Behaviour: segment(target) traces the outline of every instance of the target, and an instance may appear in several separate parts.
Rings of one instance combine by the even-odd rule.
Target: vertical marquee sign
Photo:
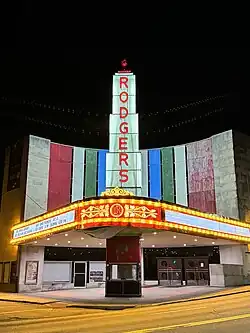
[[[106,188],[108,189],[116,187],[126,188],[128,190],[139,196],[141,195],[142,180],[141,169],[141,154],[139,151],[139,127],[138,114],[136,114],[136,90],[135,75],[130,71],[126,69],[127,64],[126,60],[122,61],[123,70],[116,73],[113,77],[112,115],[110,115],[109,130],[109,152],[107,153],[106,168]]]

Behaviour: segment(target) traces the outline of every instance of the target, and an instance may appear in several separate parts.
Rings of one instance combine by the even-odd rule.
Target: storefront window
[[[133,264],[120,264],[114,265],[115,264],[111,265],[111,279],[114,280],[137,280],[137,265]]]

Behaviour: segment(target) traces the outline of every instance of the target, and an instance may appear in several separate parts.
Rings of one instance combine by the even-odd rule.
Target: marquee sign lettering
[[[72,210],[65,213],[58,215],[55,216],[51,218],[46,219],[36,223],[14,230],[13,235],[13,239],[17,239],[18,238],[27,236],[41,232],[49,231],[51,229],[63,226],[65,226],[75,221],[75,218],[76,214],[75,210]]]
[[[126,119],[129,113],[128,108],[124,105],[127,105],[129,100],[129,96],[127,91],[121,91],[119,97],[119,99],[121,104],[119,114],[121,121],[119,128],[119,131],[121,135],[118,140],[119,140],[119,165],[121,166],[121,170],[119,171],[120,177],[120,183],[124,183],[128,182],[128,169],[125,167],[128,167],[128,154],[126,151],[128,148],[127,144],[128,138],[128,137],[123,135],[125,135],[129,133],[128,121],[127,123]],[[129,82],[128,77],[122,77],[124,76],[120,77],[120,89],[126,88],[127,89],[129,88],[128,83]]]
[[[80,211],[81,222],[82,221],[90,219],[97,219],[95,220],[106,218],[115,218],[119,219],[123,218],[156,220],[157,221],[161,220],[161,208],[143,205],[134,205],[118,203],[112,203],[114,204],[107,203],[109,204],[97,205],[93,205],[87,206]]]
[[[126,69],[127,63],[124,59],[122,63],[123,70],[116,73],[113,77],[112,110],[112,114],[110,114],[109,133],[109,151],[106,156],[106,189],[108,189],[116,187],[130,189],[135,195],[142,196],[142,181],[141,166],[142,160],[141,153],[139,149],[139,118],[136,112],[136,84],[135,75],[130,71]]]

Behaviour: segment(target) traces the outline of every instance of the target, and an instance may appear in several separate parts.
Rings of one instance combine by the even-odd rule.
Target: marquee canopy
[[[99,238],[109,238],[119,233],[124,230],[134,228],[140,233],[147,230],[170,231],[211,238],[223,239],[243,243],[250,243],[250,233],[249,224],[238,220],[231,219],[213,214],[204,213],[196,210],[170,203],[155,200],[148,198],[143,198],[137,197],[132,193],[120,188],[115,188],[104,192],[100,197],[85,199],[25,221],[17,224],[12,227],[12,235],[11,244],[15,245],[22,244],[69,230],[83,230],[93,236]]]

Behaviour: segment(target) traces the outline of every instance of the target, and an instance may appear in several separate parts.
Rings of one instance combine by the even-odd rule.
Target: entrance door
[[[185,258],[184,261],[185,277],[187,285],[208,285],[209,283],[209,278],[208,259],[206,258]]]
[[[86,262],[75,262],[74,265],[74,287],[86,287],[86,281],[87,271],[87,267]]]
[[[160,284],[160,285],[173,286],[181,286],[182,284],[182,260],[178,258],[159,258],[158,261],[158,280]]]

